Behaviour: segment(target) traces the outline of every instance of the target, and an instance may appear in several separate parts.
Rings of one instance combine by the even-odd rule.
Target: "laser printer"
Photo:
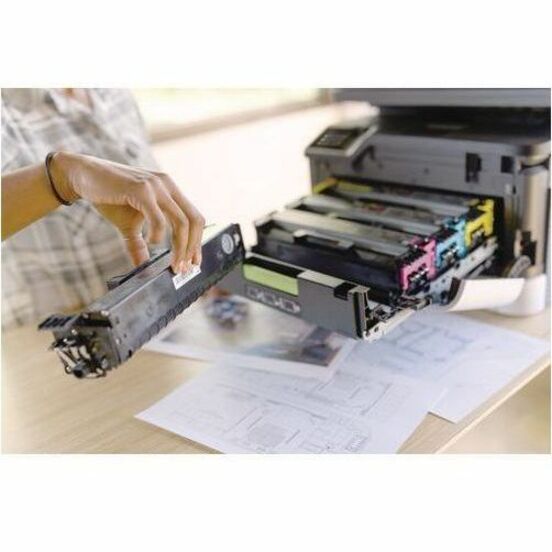
[[[492,308],[506,315],[531,315],[545,308],[548,292],[547,278],[550,186],[550,89],[381,89],[357,88],[332,90],[335,101],[361,101],[377,108],[371,116],[329,126],[306,147],[313,193],[302,198],[291,198],[285,209],[270,213],[255,222],[258,241],[223,281],[222,285],[234,292],[319,325],[361,339],[374,340],[425,307],[453,310]]]

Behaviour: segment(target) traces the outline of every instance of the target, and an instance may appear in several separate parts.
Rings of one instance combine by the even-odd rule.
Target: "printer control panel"
[[[360,127],[350,128],[339,128],[331,127],[326,130],[316,139],[312,145],[314,147],[342,150],[344,150],[359,136],[366,130]]]

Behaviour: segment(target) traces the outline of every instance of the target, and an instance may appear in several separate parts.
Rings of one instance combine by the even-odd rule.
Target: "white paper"
[[[407,375],[418,380],[438,383],[448,390],[432,409],[432,412],[453,422],[459,421],[501,389],[530,366],[549,352],[549,345],[546,341],[484,323],[463,316],[428,311],[422,312],[405,322],[379,341],[370,344],[359,343],[349,357],[342,369],[355,375],[364,370],[382,370],[388,373]]]
[[[137,415],[138,418],[219,451],[229,453],[388,453],[395,452],[421,422],[434,402],[442,395],[443,389],[434,384],[416,381],[404,376],[364,371],[356,375],[338,371],[329,382],[219,364],[185,384],[145,411]]]
[[[207,315],[203,302],[199,301],[191,306],[159,335],[145,346],[146,349],[173,355],[209,361],[221,362],[314,378],[327,381],[352,350],[356,342],[339,334],[317,327],[297,318],[256,303],[241,298],[238,300],[248,305],[248,315],[233,328],[224,327],[218,322]]]
[[[469,278],[461,280],[459,288],[453,300],[439,309],[449,312],[454,312],[482,309],[487,309],[503,307],[516,301],[520,295],[524,286],[525,279],[521,278]]]

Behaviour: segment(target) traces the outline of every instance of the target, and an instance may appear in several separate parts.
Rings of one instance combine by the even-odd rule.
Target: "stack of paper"
[[[384,338],[374,343],[358,343],[342,369],[355,372],[359,369],[382,370],[389,374],[407,375],[417,380],[439,384],[447,390],[443,397],[430,409],[433,413],[454,422],[458,422],[538,360],[549,351],[549,345],[546,341],[477,321],[465,316],[426,311],[405,322]]]
[[[182,386],[147,410],[139,414],[138,418],[222,452],[233,453],[333,453],[394,452],[416,428],[442,393],[442,389],[432,383],[420,383],[403,376],[363,373],[356,374],[337,372],[331,380],[325,383],[311,378],[303,378],[226,365],[220,365],[208,370],[190,382]]]
[[[316,330],[300,321],[282,314],[274,319],[274,311],[259,306],[250,315],[248,325],[213,338],[212,333],[196,334],[192,323],[184,332],[185,320],[162,336],[162,340],[171,342],[172,352],[217,360],[217,364],[138,415],[140,419],[222,452],[305,453],[396,452],[430,411],[456,423],[547,353],[549,345],[544,341],[475,321],[460,315],[425,312],[405,322],[386,337],[374,343],[350,342],[327,332],[321,342],[324,362],[303,361],[301,345]],[[216,352],[207,353],[212,342]],[[154,348],[170,352],[157,343]],[[198,319],[196,324],[212,324]]]

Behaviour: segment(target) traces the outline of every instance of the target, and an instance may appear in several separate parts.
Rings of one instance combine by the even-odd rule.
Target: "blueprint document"
[[[207,370],[137,416],[140,419],[222,452],[233,453],[394,453],[415,429],[444,390],[433,383],[417,381],[405,376],[365,370],[342,372],[339,368],[329,382],[221,364]]]
[[[369,371],[382,370],[387,373],[406,375],[419,380],[438,383],[448,390],[432,408],[432,412],[453,422],[458,422],[538,360],[549,352],[549,345],[546,341],[477,321],[464,316],[426,311],[405,322],[379,341],[370,344],[359,343],[348,358],[343,370],[355,374],[364,369]]]

